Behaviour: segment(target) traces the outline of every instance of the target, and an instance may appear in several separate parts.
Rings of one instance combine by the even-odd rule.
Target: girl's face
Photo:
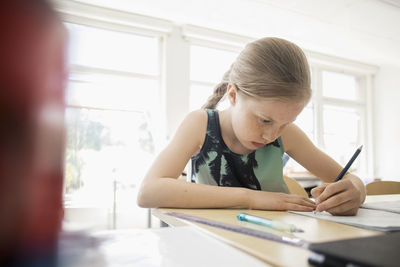
[[[274,99],[258,99],[247,96],[237,90],[233,84],[228,90],[228,97],[231,104],[231,120],[233,132],[238,142],[245,148],[249,150],[254,150],[274,141],[280,136],[286,127],[295,120],[299,113],[303,110],[305,103],[287,102]]]

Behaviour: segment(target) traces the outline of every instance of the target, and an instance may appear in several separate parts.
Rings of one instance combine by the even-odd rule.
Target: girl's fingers
[[[320,211],[319,212],[327,210],[326,211],[342,205],[345,203],[350,201],[351,200],[351,196],[350,196],[348,191],[346,192],[344,192],[334,195],[328,199],[324,201],[319,203],[316,207],[316,211]]]
[[[300,204],[311,207],[315,208],[316,206],[315,202],[309,199],[300,199],[299,204]]]
[[[342,181],[334,183],[332,183],[327,185],[323,191],[316,199],[316,203],[319,204],[330,198],[335,195],[346,190],[347,188],[347,184]]]
[[[329,183],[325,183],[321,185],[312,189],[311,192],[311,194],[313,197],[315,199],[320,196],[320,195],[324,190],[328,184]]]
[[[291,204],[301,205],[307,207],[309,207],[315,209],[316,205],[315,202],[307,198],[301,197],[303,196],[293,195],[288,195],[291,197],[286,201]]]
[[[291,203],[287,203],[287,210],[298,211],[307,211],[309,212],[314,210],[314,208],[312,207],[306,206],[299,204]]]
[[[293,195],[296,196],[299,201],[304,201],[312,205],[315,205],[315,201],[312,200],[308,198],[301,196],[297,195]]]
[[[354,208],[352,201],[349,201],[341,205],[328,210],[326,211],[334,215],[349,216],[356,215],[358,210],[358,207]]]

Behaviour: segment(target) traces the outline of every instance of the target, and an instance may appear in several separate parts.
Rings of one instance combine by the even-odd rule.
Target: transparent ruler
[[[282,236],[271,233],[265,232],[260,230],[249,228],[242,226],[218,221],[204,218],[196,216],[183,213],[175,212],[169,212],[165,215],[173,216],[185,220],[192,222],[206,225],[230,231],[247,235],[255,237],[272,241],[278,242],[297,247],[308,248],[309,244],[307,241],[297,238]]]

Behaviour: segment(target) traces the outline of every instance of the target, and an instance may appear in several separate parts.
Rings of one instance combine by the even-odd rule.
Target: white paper
[[[396,201],[387,201],[377,202],[365,203],[361,205],[362,208],[373,209],[387,211],[391,212],[400,213],[400,200]]]
[[[312,217],[325,220],[336,222],[359,227],[376,230],[383,231],[400,231],[400,214],[396,213],[378,210],[360,208],[356,216],[334,216],[327,212],[316,212],[318,213],[310,212],[302,212],[290,211],[293,213]]]

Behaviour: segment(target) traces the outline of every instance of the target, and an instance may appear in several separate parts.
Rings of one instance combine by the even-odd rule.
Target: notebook
[[[400,231],[400,214],[381,210],[361,208],[358,211],[356,216],[334,216],[327,212],[320,212],[316,213],[312,212],[305,212],[289,211],[297,214],[335,222],[354,226],[368,229],[373,230],[387,232]]]
[[[363,208],[379,210],[387,211],[389,212],[400,213],[400,200],[396,200],[398,201],[385,201],[379,202],[365,203],[360,206]]]
[[[310,244],[309,249],[313,252],[309,258],[309,263],[315,266],[360,266],[373,267],[377,266],[382,267],[396,267],[400,266],[400,232],[398,232],[368,237],[327,242]]]

